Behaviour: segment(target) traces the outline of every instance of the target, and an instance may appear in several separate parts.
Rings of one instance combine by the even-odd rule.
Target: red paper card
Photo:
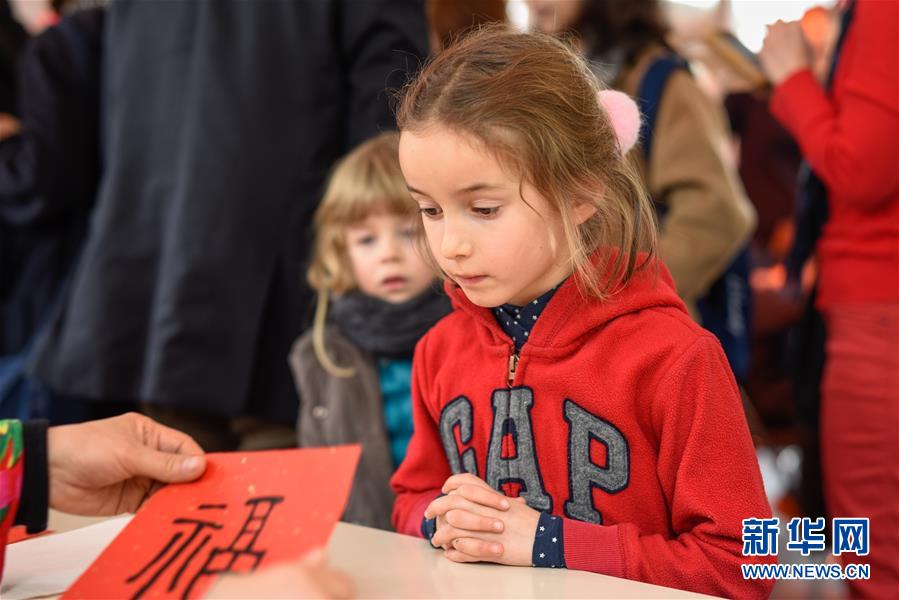
[[[54,533],[52,530],[45,530],[39,533],[33,534],[28,534],[25,526],[14,526],[8,532],[7,541],[7,545],[42,536]]]
[[[222,573],[245,573],[262,566],[299,557],[311,549],[325,545],[345,506],[360,451],[358,445],[331,448],[208,454],[208,469],[201,479],[193,483],[168,485],[146,502],[127,526],[65,594],[62,598],[198,598]]]

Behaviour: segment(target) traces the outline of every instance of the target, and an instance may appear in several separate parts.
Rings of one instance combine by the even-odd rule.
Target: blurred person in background
[[[705,311],[712,290],[729,291],[721,277],[740,254],[755,227],[755,212],[726,153],[729,134],[723,109],[711,101],[696,83],[683,62],[665,40],[667,30],[657,0],[528,0],[533,22],[540,31],[558,35],[573,34],[573,40],[589,60],[596,76],[604,83],[641,100],[647,117],[641,134],[643,155],[636,156],[661,216],[660,255],[675,280],[677,290],[695,319],[719,336],[739,382],[748,368],[748,268],[739,286],[728,285],[739,292],[729,306],[739,306],[739,313],[726,318],[721,328],[711,321],[721,319],[717,311]],[[730,334],[731,322],[739,339]]]
[[[294,446],[297,400],[286,359],[291,343],[301,331],[311,295],[301,278],[309,247],[305,234],[329,168],[337,157],[377,131],[395,127],[385,88],[400,86],[425,52],[426,32],[423,6],[418,0],[221,2],[156,3],[124,0],[110,4],[106,25],[102,124],[103,174],[87,240],[63,305],[35,350],[34,373],[52,389],[54,401],[70,407],[69,419],[84,420],[109,403],[134,403],[161,422],[189,433],[206,451]]]
[[[759,223],[751,244],[752,254],[753,327],[751,368],[746,381],[746,387],[776,444],[798,444],[802,450],[801,475],[798,488],[777,502],[779,510],[791,516],[819,516],[825,514],[821,474],[818,430],[819,401],[810,402],[802,384],[808,356],[796,345],[804,307],[814,280],[814,263],[807,264],[798,293],[784,293],[787,260],[795,229],[796,183],[802,157],[795,140],[772,115],[769,108],[771,88],[766,84],[739,89],[727,95],[725,103],[738,147],[740,176],[757,211]],[[801,23],[812,52],[812,64],[816,79],[824,83],[839,26],[838,11],[817,5],[804,13]],[[761,69],[756,55],[751,55],[751,67]],[[794,385],[797,374],[801,384]]]
[[[448,46],[461,35],[467,31],[489,23],[507,22],[506,11],[506,0],[427,0],[426,5],[431,52],[435,54]]]
[[[388,480],[404,459],[413,428],[411,386],[412,357],[416,344],[433,325],[453,310],[450,301],[415,243],[417,214],[398,163],[398,132],[385,132],[363,143],[337,163],[315,215],[315,237],[307,279],[317,296],[314,326],[295,342],[289,358],[301,404],[297,427],[298,447],[317,447],[360,443],[363,451],[343,517],[344,521],[392,531],[391,514],[395,498]]]
[[[803,179],[796,239],[789,263],[792,280],[813,250],[817,254],[818,278],[814,304],[823,317],[824,361],[821,382],[821,447],[825,497],[830,516],[870,518],[870,554],[851,561],[871,563],[871,579],[848,581],[853,596],[895,599],[899,585],[899,408],[899,137],[899,4],[893,1],[859,0],[844,4],[840,32],[823,85],[814,75],[812,54],[799,22],[778,22],[770,27],[759,57],[774,88],[771,104],[772,113],[797,140],[808,168]]]
[[[46,416],[48,411],[35,381],[25,375],[25,365],[38,328],[47,321],[74,263],[87,230],[88,215],[95,198],[100,174],[99,143],[100,68],[104,9],[93,9],[75,13],[30,40],[20,56],[17,87],[21,118],[17,133],[0,141],[0,331],[0,417]]]
[[[19,128],[15,117],[18,113],[16,90],[17,81],[16,74],[16,64],[19,53],[28,38],[28,34],[14,16],[9,0],[0,0],[0,140],[13,134]]]
[[[0,142],[16,134],[20,128],[16,94],[17,82],[17,60],[22,47],[28,39],[27,33],[14,16],[8,0],[0,0]],[[4,399],[8,394],[8,390],[18,385],[22,367],[17,345],[0,341],[0,411],[0,415],[6,414],[20,416],[16,408],[6,407]],[[14,263],[10,258],[13,247],[10,228],[0,218],[0,327],[4,332],[6,328],[6,305],[12,289],[11,281],[14,273]]]

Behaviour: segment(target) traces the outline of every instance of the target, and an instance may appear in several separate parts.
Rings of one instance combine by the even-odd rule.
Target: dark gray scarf
[[[330,312],[330,320],[336,324],[342,334],[359,348],[375,355],[393,358],[411,358],[416,343],[438,320],[452,311],[451,302],[436,282],[420,295],[400,304],[391,303],[356,292],[345,294],[333,302]]]

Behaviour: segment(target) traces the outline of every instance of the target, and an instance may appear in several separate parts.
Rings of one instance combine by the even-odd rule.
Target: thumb
[[[159,451],[144,446],[140,446],[134,449],[133,466],[133,472],[129,475],[147,477],[160,482],[167,483],[186,482],[195,480],[203,474],[206,468],[206,458],[202,455],[188,455]]]

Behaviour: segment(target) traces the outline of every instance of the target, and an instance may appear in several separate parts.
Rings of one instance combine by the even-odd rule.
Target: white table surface
[[[491,564],[457,564],[446,559],[423,540],[389,532],[338,522],[327,549],[329,563],[345,571],[353,578],[359,598],[701,598],[705,596],[637,582],[579,571],[510,567]],[[61,593],[84,571],[102,550],[128,522],[128,516],[112,520],[88,519],[53,513],[49,524],[56,534],[12,544],[7,548],[6,565],[0,596],[5,600],[51,596]]]

